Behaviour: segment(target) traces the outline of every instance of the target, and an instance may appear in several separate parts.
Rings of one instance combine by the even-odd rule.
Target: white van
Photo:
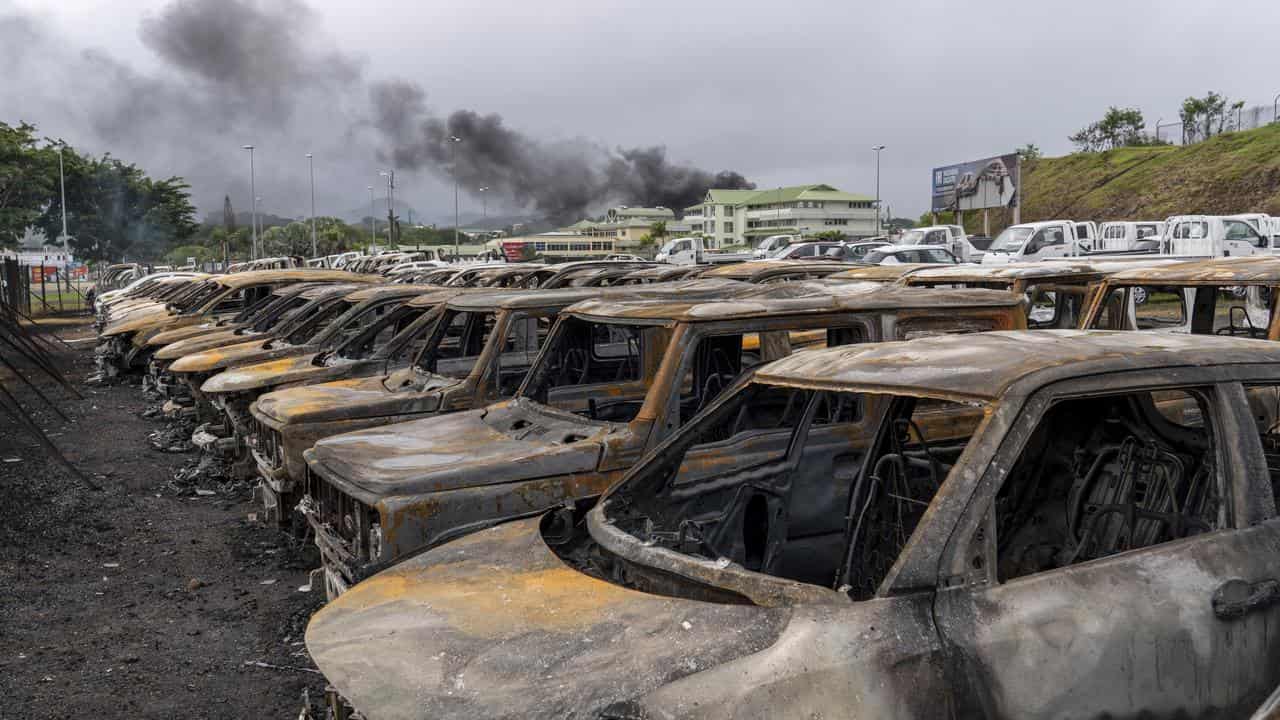
[[[796,235],[785,234],[765,237],[754,250],[753,255],[755,258],[760,259],[771,257],[791,244],[800,241],[800,237]]]

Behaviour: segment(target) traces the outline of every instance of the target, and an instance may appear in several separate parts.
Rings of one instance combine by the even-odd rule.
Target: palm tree
[[[666,237],[667,234],[666,221],[654,221],[649,227],[649,233],[655,240]]]

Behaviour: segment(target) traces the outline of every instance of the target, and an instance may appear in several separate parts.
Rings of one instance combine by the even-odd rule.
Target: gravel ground
[[[0,378],[34,416],[69,460],[104,489],[92,491],[61,467],[8,416],[0,412],[0,699],[0,718],[297,718],[304,687],[316,701],[325,686],[301,645],[305,623],[322,599],[322,591],[298,592],[318,560],[310,543],[299,544],[256,521],[247,488],[188,480],[175,483],[175,473],[196,460],[194,453],[159,453],[148,441],[148,434],[164,428],[163,421],[143,418],[148,406],[135,382],[89,388],[81,382],[92,372],[92,330],[87,326],[58,328],[59,336],[73,341],[74,350],[58,354],[57,363],[85,397],[82,401],[48,381],[40,386],[72,420],[65,422],[10,378]],[[195,488],[216,490],[215,495],[196,495]]]

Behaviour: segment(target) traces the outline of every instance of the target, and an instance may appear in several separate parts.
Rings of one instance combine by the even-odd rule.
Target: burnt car
[[[300,504],[322,553],[327,593],[334,596],[367,575],[414,552],[513,517],[538,512],[564,500],[596,495],[614,482],[640,458],[714,400],[744,369],[789,353],[796,334],[815,333],[807,345],[830,346],[938,333],[1025,327],[1021,299],[1003,291],[943,291],[851,284],[838,294],[821,285],[815,293],[801,284],[756,295],[716,302],[681,299],[623,302],[611,298],[583,301],[562,312],[541,351],[513,398],[487,407],[328,437],[306,452],[305,496]]]
[[[641,285],[674,281],[696,277],[712,267],[711,265],[676,265],[661,264],[632,270],[613,284],[628,285]]]
[[[263,270],[216,276],[196,284],[191,295],[179,306],[167,306],[164,310],[110,323],[102,331],[97,352],[100,364],[110,372],[122,372],[145,367],[151,351],[145,343],[149,338],[162,332],[192,325],[198,325],[220,317],[231,317],[270,294],[276,287],[308,281],[361,281],[359,277],[347,272],[310,269],[297,270]]]
[[[315,615],[307,631],[307,649],[328,680],[367,717],[428,718],[881,718],[1246,717],[1280,683],[1280,640],[1268,632],[1280,619],[1280,529],[1275,496],[1280,485],[1279,346],[1242,339],[1095,331],[1047,330],[936,337],[800,353],[757,369],[662,444],[589,509],[583,502],[472,534],[418,555],[356,586]]]
[[[1081,325],[1088,328],[1227,335],[1280,341],[1280,319],[1276,313],[1277,290],[1280,286],[1280,257],[1250,256],[1178,262],[1117,272],[1105,278]]]
[[[291,335],[264,343],[260,349],[236,353],[237,346],[211,351],[206,355],[226,357],[221,363],[225,368],[200,383],[197,396],[217,408],[222,422],[198,428],[191,441],[201,448],[218,448],[222,451],[232,450],[247,472],[253,466],[244,441],[250,430],[249,405],[261,394],[294,381],[298,368],[295,359],[304,358],[307,364],[318,352],[330,357],[334,350],[359,336],[415,297],[428,293],[437,292],[438,288],[404,285],[385,285],[354,291],[305,323]],[[170,368],[177,374],[190,364],[195,366],[206,353],[199,353],[177,360]],[[411,322],[397,314],[403,324],[392,328],[396,333]]]
[[[1139,260],[1132,262],[1029,262],[1004,265],[927,265],[902,277],[900,283],[909,286],[944,288],[977,288],[1004,289],[1027,297],[1028,325],[1029,329],[1073,329],[1079,327],[1088,304],[1098,283],[1110,274],[1153,264]]]
[[[262,395],[250,408],[254,421],[248,440],[265,487],[282,497],[280,508],[290,508],[299,500],[293,494],[306,473],[303,452],[320,439],[350,431],[483,406],[511,396],[520,385],[557,316],[564,308],[586,299],[605,296],[597,289],[498,291],[477,290],[458,292],[442,307],[418,354],[405,368],[389,368],[371,376],[284,389]],[[685,296],[725,296],[755,288],[726,281],[681,284],[669,291]],[[640,294],[654,295],[655,290],[645,288]]]
[[[239,342],[205,349],[182,348],[183,342],[157,350],[148,366],[150,381],[164,396],[185,406],[194,406],[202,421],[215,420],[220,416],[200,390],[205,380],[229,367],[255,360],[305,351],[333,320],[351,307],[346,298],[369,287],[354,284],[338,283],[305,289],[297,298],[304,301],[267,334],[241,338]]]

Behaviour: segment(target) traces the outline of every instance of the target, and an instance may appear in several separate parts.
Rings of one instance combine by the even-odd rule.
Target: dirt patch
[[[322,593],[299,593],[318,560],[311,545],[297,543],[253,520],[248,486],[209,482],[212,495],[181,491],[195,485],[179,471],[191,472],[198,458],[194,453],[156,451],[147,435],[164,428],[163,420],[143,418],[146,404],[137,385],[128,382],[81,388],[85,400],[74,400],[48,382],[41,386],[73,420],[69,424],[44,408],[35,416],[70,461],[105,488],[101,492],[88,491],[5,416],[0,415],[0,584],[0,715],[30,719],[80,717],[184,718],[297,717],[303,687],[318,699],[325,684],[318,674],[288,668],[313,668],[302,644],[302,632]],[[92,342],[80,342],[57,358],[68,378],[78,382],[93,372]],[[87,328],[58,330],[66,338],[90,337]],[[30,392],[18,392],[27,409],[40,408]]]

